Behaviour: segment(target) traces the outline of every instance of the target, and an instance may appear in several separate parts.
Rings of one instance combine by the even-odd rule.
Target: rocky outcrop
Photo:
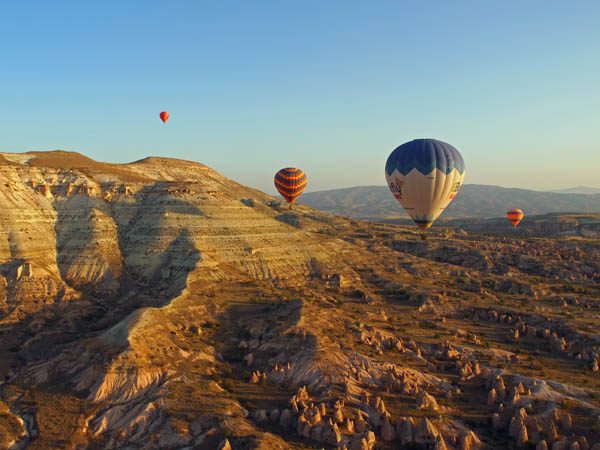
[[[416,400],[418,409],[427,410],[433,412],[438,412],[439,408],[438,404],[435,398],[429,394],[425,390],[421,390],[417,396]]]
[[[364,223],[321,214],[298,203],[291,209],[265,194],[240,185],[199,164],[156,157],[125,165],[97,163],[74,153],[1,155],[0,216],[0,400],[7,410],[0,412],[0,446],[31,445],[37,448],[234,448],[291,449],[298,441],[309,446],[360,449],[415,447],[452,450],[483,449],[487,443],[516,447],[593,449],[598,403],[592,392],[600,361],[600,343],[594,326],[600,303],[596,290],[599,273],[597,244],[582,236],[576,241],[480,235],[434,227],[425,243],[410,228],[380,223]],[[287,403],[280,395],[293,392]]]

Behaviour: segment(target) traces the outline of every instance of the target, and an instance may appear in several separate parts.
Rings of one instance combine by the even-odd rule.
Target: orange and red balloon
[[[168,121],[169,117],[169,113],[166,111],[162,111],[159,115],[159,116],[163,123],[166,123]]]
[[[515,227],[520,223],[524,216],[524,214],[522,210],[518,208],[511,208],[506,214],[506,216],[509,221],[512,225],[514,227]]]
[[[297,168],[285,168],[278,171],[275,175],[274,180],[275,186],[278,191],[285,199],[289,203],[293,203],[303,192],[307,184],[307,178],[304,172]]]

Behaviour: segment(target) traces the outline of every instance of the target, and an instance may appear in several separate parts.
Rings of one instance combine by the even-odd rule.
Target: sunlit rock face
[[[39,306],[54,293],[53,302],[70,301],[77,291],[104,296],[115,295],[123,285],[134,279],[158,282],[189,274],[192,279],[222,279],[242,273],[253,279],[285,278],[310,273],[315,258],[327,264],[337,250],[336,245],[305,237],[306,233],[277,218],[285,213],[266,205],[273,199],[264,194],[242,186],[197,163],[157,158],[149,158],[126,166],[98,163],[76,153],[49,152],[14,155],[5,154],[0,169],[3,184],[0,189],[0,206],[3,212],[0,223],[0,257],[3,280],[14,294],[2,302],[5,315],[19,315],[19,311],[36,309],[28,300],[12,301],[35,289],[41,289],[44,295],[30,301]]]
[[[297,203],[291,210],[275,198],[239,184],[198,163],[155,157],[124,165],[100,163],[73,152],[36,152],[0,155],[0,429],[0,448],[122,449],[241,448],[277,449],[340,448],[352,449],[397,448],[465,449],[527,447],[593,448],[599,442],[600,286],[599,248],[595,237],[579,234],[530,239],[499,232],[487,236],[454,228],[432,229],[425,243],[411,227],[360,222],[320,213]]]

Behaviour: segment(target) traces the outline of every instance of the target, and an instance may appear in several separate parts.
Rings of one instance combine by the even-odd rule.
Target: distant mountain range
[[[457,197],[444,213],[444,218],[487,218],[503,216],[508,208],[519,207],[528,215],[566,212],[575,213],[600,213],[600,189],[579,187],[558,192],[538,191],[487,185],[467,184],[462,187]],[[407,217],[404,211],[391,194],[386,186],[361,186],[356,187],[307,193],[302,196],[300,202],[319,210],[360,219],[387,219]],[[575,193],[574,190],[587,190],[591,193]]]
[[[560,193],[584,194],[600,194],[600,188],[596,188],[584,186],[578,186],[576,187],[564,189],[554,189],[549,192]]]

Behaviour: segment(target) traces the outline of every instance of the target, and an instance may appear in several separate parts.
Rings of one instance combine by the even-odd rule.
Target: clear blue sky
[[[99,161],[126,162],[154,154],[200,161],[241,182],[272,192],[272,175],[280,166],[299,166],[308,173],[310,190],[384,183],[384,163],[390,151],[403,142],[420,137],[434,137],[451,143],[461,151],[467,163],[467,182],[545,189],[581,185],[600,187],[600,1],[370,1],[338,0],[216,1],[74,1],[4,2],[0,14],[0,151],[62,149],[79,151]],[[172,114],[168,126],[163,126],[157,115],[164,108]]]

